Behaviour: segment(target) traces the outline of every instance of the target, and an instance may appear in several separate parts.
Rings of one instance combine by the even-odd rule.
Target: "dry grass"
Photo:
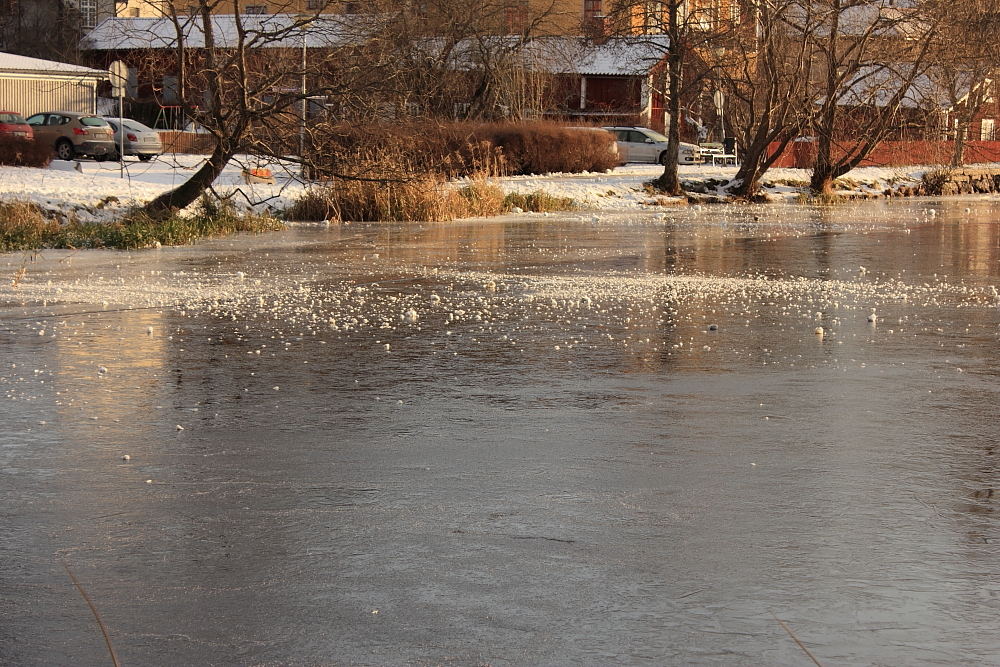
[[[498,187],[479,179],[460,189],[449,186],[441,177],[426,176],[402,182],[383,183],[340,179],[311,189],[291,208],[284,213],[289,220],[314,221],[323,220],[365,222],[396,221],[444,221],[467,217],[484,217],[504,213],[504,194]]]
[[[191,243],[200,238],[244,232],[255,233],[284,229],[283,223],[268,216],[236,211],[231,204],[204,197],[194,215],[184,217],[174,214],[151,216],[138,209],[111,223],[81,222],[73,218],[63,220],[47,214],[35,204],[20,201],[0,202],[0,252],[46,248],[144,248],[159,245],[179,245]]]

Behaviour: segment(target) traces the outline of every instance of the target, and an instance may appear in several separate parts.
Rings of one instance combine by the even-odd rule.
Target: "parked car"
[[[135,156],[142,161],[148,161],[163,152],[163,146],[158,132],[139,122],[128,118],[122,118],[121,123],[124,127],[124,156]],[[114,159],[121,160],[119,153],[122,148],[122,134],[117,117],[107,117],[103,117],[113,130],[113,136],[115,148]]]
[[[33,131],[31,127],[19,113],[8,111],[0,111],[0,135],[15,136],[29,139],[33,139]]]
[[[603,128],[616,134],[618,138],[617,143],[620,155],[625,162],[665,163],[668,138],[661,134],[648,128],[636,127],[622,127],[617,126]],[[698,164],[702,163],[702,151],[697,145],[681,142],[679,147],[678,164],[683,165]]]
[[[27,122],[32,128],[36,140],[53,146],[59,160],[71,160],[80,155],[91,157],[98,161],[107,160],[115,154],[111,128],[105,120],[92,114],[66,111],[36,113],[28,118]]]

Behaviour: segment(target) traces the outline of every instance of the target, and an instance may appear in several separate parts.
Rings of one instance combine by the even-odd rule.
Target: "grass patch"
[[[504,211],[509,211],[516,207],[524,211],[541,212],[574,211],[580,209],[572,198],[555,196],[541,190],[538,190],[528,194],[508,193],[503,200]]]
[[[474,179],[470,184],[457,189],[450,186],[440,177],[422,177],[407,182],[390,184],[355,181],[335,181],[309,190],[283,214],[284,219],[297,221],[376,222],[448,221],[461,218],[494,216],[509,212],[516,207],[524,211],[540,212],[571,211],[579,208],[571,198],[553,196],[543,191],[536,191],[528,194],[504,193],[500,187],[483,179]]]
[[[770,180],[762,186],[766,187],[783,186],[800,188],[809,186],[809,182],[804,180],[792,179],[773,179],[775,180]]]
[[[497,215],[503,211],[503,193],[499,188],[479,179],[460,189],[448,187],[442,176],[423,176],[400,182],[379,182],[338,179],[309,190],[283,214],[285,219],[301,221],[372,222],[397,221],[444,221],[458,218]]]
[[[285,224],[267,215],[238,212],[230,202],[221,202],[204,196],[193,215],[185,217],[176,214],[150,215],[139,209],[133,210],[120,219],[109,223],[81,222],[75,218],[64,219],[48,214],[35,204],[20,201],[0,202],[0,252],[49,248],[108,248],[129,249],[153,247],[159,245],[180,245],[192,243],[200,238],[232,234],[239,232],[258,233],[283,229]]]
[[[810,191],[803,191],[796,196],[795,202],[799,204],[824,205],[829,205],[838,204],[847,200],[846,198],[835,193],[821,193]]]

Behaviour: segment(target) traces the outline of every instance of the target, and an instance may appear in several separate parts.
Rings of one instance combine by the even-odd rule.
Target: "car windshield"
[[[25,120],[20,114],[3,112],[4,113],[0,113],[0,123],[9,124],[25,124]]]
[[[667,137],[657,132],[650,130],[644,130],[644,134],[651,138],[657,142],[668,142],[669,140]]]
[[[108,126],[107,122],[102,119],[98,117],[92,116],[83,116],[79,119],[81,124],[86,126],[101,127],[106,127]]]

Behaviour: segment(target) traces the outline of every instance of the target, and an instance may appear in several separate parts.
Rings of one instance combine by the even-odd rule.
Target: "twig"
[[[90,608],[102,632],[115,667],[120,667],[120,665],[109,636],[105,626],[102,621],[96,608],[81,585],[64,560],[59,560],[78,589]]]
[[[822,667],[821,663],[817,659],[795,635],[789,627],[775,614],[772,611],[771,614],[788,633],[799,646],[813,661],[818,667]]]

